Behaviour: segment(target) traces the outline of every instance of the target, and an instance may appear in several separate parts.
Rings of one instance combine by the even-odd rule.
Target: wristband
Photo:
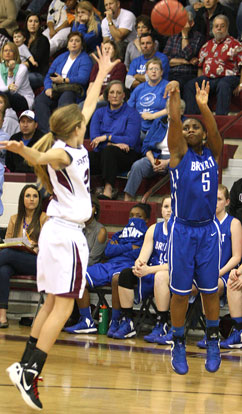
[[[108,26],[112,26],[113,24],[112,20],[111,22],[108,22]]]
[[[182,37],[182,39],[188,39],[188,37]]]

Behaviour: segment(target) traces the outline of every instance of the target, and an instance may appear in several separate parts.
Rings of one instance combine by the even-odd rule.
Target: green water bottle
[[[106,305],[102,305],[100,308],[99,312],[99,316],[98,333],[101,334],[106,334],[108,329],[108,309]]]

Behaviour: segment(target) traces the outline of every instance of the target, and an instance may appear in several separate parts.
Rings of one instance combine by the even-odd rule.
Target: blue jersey
[[[226,215],[220,223],[220,227],[222,243],[221,257],[220,268],[224,267],[228,261],[229,261],[232,256],[232,251],[231,230],[231,224],[234,217],[231,216],[227,214]],[[227,273],[223,275],[223,277],[228,276],[229,272],[227,272]]]
[[[145,234],[147,230],[147,226],[144,220],[139,218],[131,218],[126,226],[120,231],[114,234],[112,238],[112,242],[117,242],[117,244],[108,243],[105,250],[105,254],[108,258],[109,263],[112,262],[124,262],[128,259],[134,262],[138,256],[143,243]],[[133,248],[134,245],[140,248]]]
[[[161,265],[165,263],[167,263],[167,231],[165,231],[165,222],[161,222],[156,224],[154,231],[153,239],[154,245],[152,254],[149,260],[149,264],[150,266]]]
[[[188,150],[176,168],[170,168],[170,175],[172,210],[174,216],[189,222],[205,222],[214,219],[216,211],[218,182],[218,167],[210,149],[204,146],[202,154],[201,156],[188,147]]]

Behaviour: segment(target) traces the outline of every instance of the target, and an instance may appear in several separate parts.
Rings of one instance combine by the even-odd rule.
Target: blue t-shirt
[[[130,65],[129,70],[127,75],[129,75],[133,76],[137,74],[144,75],[146,71],[146,64],[149,60],[154,58],[155,57],[159,58],[160,59],[162,63],[163,73],[162,78],[168,80],[169,70],[170,69],[169,65],[169,61],[166,55],[158,51],[151,57],[153,58],[146,58],[142,55],[134,59],[133,60]]]
[[[164,92],[168,81],[163,79],[155,86],[151,86],[146,82],[141,84],[134,89],[127,103],[131,107],[136,108],[139,113],[141,114],[145,112],[154,113],[159,111],[165,108],[167,98],[164,98]],[[143,120],[142,118],[141,125],[141,129],[144,131],[148,131],[152,124],[153,120]]]
[[[198,154],[189,147],[188,150],[176,168],[170,168],[170,181],[171,189],[172,211],[173,215],[187,221],[201,222],[214,219],[215,217],[217,201],[218,177],[218,166],[214,158],[210,149],[204,146],[203,149],[202,155]]]

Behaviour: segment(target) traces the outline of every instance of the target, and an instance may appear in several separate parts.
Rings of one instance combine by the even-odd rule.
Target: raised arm
[[[25,146],[23,142],[11,141],[2,141],[0,144],[0,149],[5,149],[14,153],[18,154],[22,157],[33,166],[38,165],[44,165],[51,164],[54,169],[62,168],[69,165],[71,161],[68,155],[65,150],[61,149],[51,149],[46,152],[41,152],[34,148]]]
[[[110,58],[110,54],[106,55],[102,54],[102,53],[99,47],[97,47],[97,56],[93,54],[92,55],[97,62],[99,66],[99,70],[97,74],[96,78],[88,95],[85,100],[82,112],[84,116],[87,124],[88,123],[96,107],[96,106],[103,82],[103,81],[106,76],[112,69],[120,60],[118,59],[113,62],[111,62]]]
[[[185,138],[183,137],[180,107],[180,94],[179,83],[176,81],[172,81],[167,84],[165,91],[164,98],[169,97],[169,112],[170,118],[168,134],[168,144],[170,155],[170,166],[173,168],[177,166],[184,155],[187,151],[188,147]]]
[[[208,105],[209,90],[210,90],[209,82],[205,82],[205,79],[202,83],[201,88],[199,86],[196,82],[196,100],[202,116],[205,126],[207,130],[207,144],[211,151],[212,151],[213,155],[217,162],[218,162],[222,149],[222,139],[217,127],[215,119]]]

